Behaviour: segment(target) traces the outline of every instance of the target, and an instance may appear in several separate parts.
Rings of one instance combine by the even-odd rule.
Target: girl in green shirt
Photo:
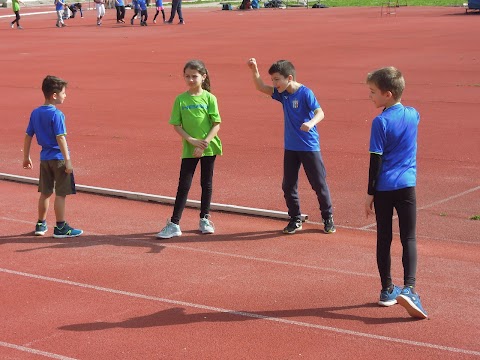
[[[20,18],[20,7],[19,3],[20,3],[25,6],[25,2],[24,4],[21,0],[12,0],[12,10],[14,11],[15,15],[15,21],[14,19],[11,23],[11,28],[14,28],[15,22],[17,25],[17,29],[24,29],[20,26],[19,22]]]
[[[199,231],[204,234],[214,233],[214,226],[210,219],[209,213],[212,194],[212,183],[215,157],[222,154],[222,144],[217,134],[220,128],[221,119],[219,114],[216,96],[210,93],[210,80],[208,72],[203,62],[199,60],[191,60],[184,67],[184,79],[188,87],[187,91],[177,96],[174,103],[169,123],[174,126],[175,131],[181,136],[183,145],[179,183],[172,217],[168,219],[165,227],[157,234],[157,238],[171,238],[182,234],[179,224],[187,199],[197,164],[201,162],[201,189],[202,187]]]

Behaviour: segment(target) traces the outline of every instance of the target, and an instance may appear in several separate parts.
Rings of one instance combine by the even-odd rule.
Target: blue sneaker
[[[47,232],[48,228],[46,223],[39,222],[36,224],[35,231],[35,235],[38,236],[42,236]]]
[[[75,237],[79,236],[84,232],[81,230],[72,228],[65,222],[64,227],[60,228],[56,226],[54,228],[54,232],[53,237],[56,238],[64,238]]]
[[[423,308],[421,304],[420,298],[418,294],[413,292],[413,289],[410,287],[404,287],[401,292],[397,299],[398,303],[406,309],[410,316],[422,319],[426,319],[428,316],[426,312]]]
[[[394,285],[394,286],[391,292],[388,292],[388,290],[382,290],[380,294],[380,298],[378,302],[379,305],[387,307],[390,306],[397,304],[397,298],[400,293],[401,293],[401,289],[397,286]]]

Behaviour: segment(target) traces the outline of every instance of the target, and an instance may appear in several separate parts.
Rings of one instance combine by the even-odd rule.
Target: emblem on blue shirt
[[[298,108],[299,104],[298,99],[297,101],[296,99],[292,101],[292,106],[294,109]]]

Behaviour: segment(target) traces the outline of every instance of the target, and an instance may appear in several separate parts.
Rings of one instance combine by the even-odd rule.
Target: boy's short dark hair
[[[390,66],[375,70],[367,75],[366,83],[372,83],[383,93],[390,91],[392,94],[394,99],[398,101],[401,97],[403,93],[405,86],[405,80],[401,72],[397,68]]]
[[[63,88],[67,86],[68,82],[55,76],[47,75],[43,81],[42,86],[42,91],[45,97],[45,98],[49,98],[55,93],[60,93],[63,89]]]
[[[271,65],[271,66],[267,72],[271,75],[275,73],[279,73],[281,75],[286,78],[290,75],[292,75],[294,81],[296,77],[295,67],[290,61],[284,60],[280,60]]]

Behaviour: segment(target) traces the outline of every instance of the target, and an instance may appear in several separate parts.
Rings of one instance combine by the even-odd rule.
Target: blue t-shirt
[[[163,0],[156,0],[156,7],[163,7]]]
[[[137,10],[139,9],[139,5],[137,0],[132,0],[132,7]]]
[[[382,164],[380,173],[377,180],[376,191],[389,191],[396,190],[408,187],[412,187],[416,185],[416,162],[418,126],[420,119],[419,113],[413,107],[406,107],[399,103],[391,107],[386,109],[372,121],[372,125],[369,152],[381,155],[382,159]]]
[[[141,10],[143,11],[147,10],[146,0],[136,0],[138,1],[138,5]]]
[[[117,2],[116,6],[124,6],[124,1],[122,0],[116,0]]]
[[[56,11],[64,10],[64,3],[60,2],[61,1],[56,1],[55,3]]]
[[[302,124],[309,121],[313,118],[315,110],[321,108],[312,91],[303,85],[292,95],[286,91],[279,93],[275,87],[272,98],[282,103],[284,112],[284,146],[286,150],[299,151],[320,151],[319,135],[315,125],[308,133],[300,130]]]
[[[33,110],[31,114],[29,123],[26,131],[27,135],[32,137],[36,134],[37,142],[42,148],[40,155],[40,160],[62,160],[64,159],[57,141],[57,136],[62,135],[66,135],[65,117],[64,114],[53,105],[43,105]]]

